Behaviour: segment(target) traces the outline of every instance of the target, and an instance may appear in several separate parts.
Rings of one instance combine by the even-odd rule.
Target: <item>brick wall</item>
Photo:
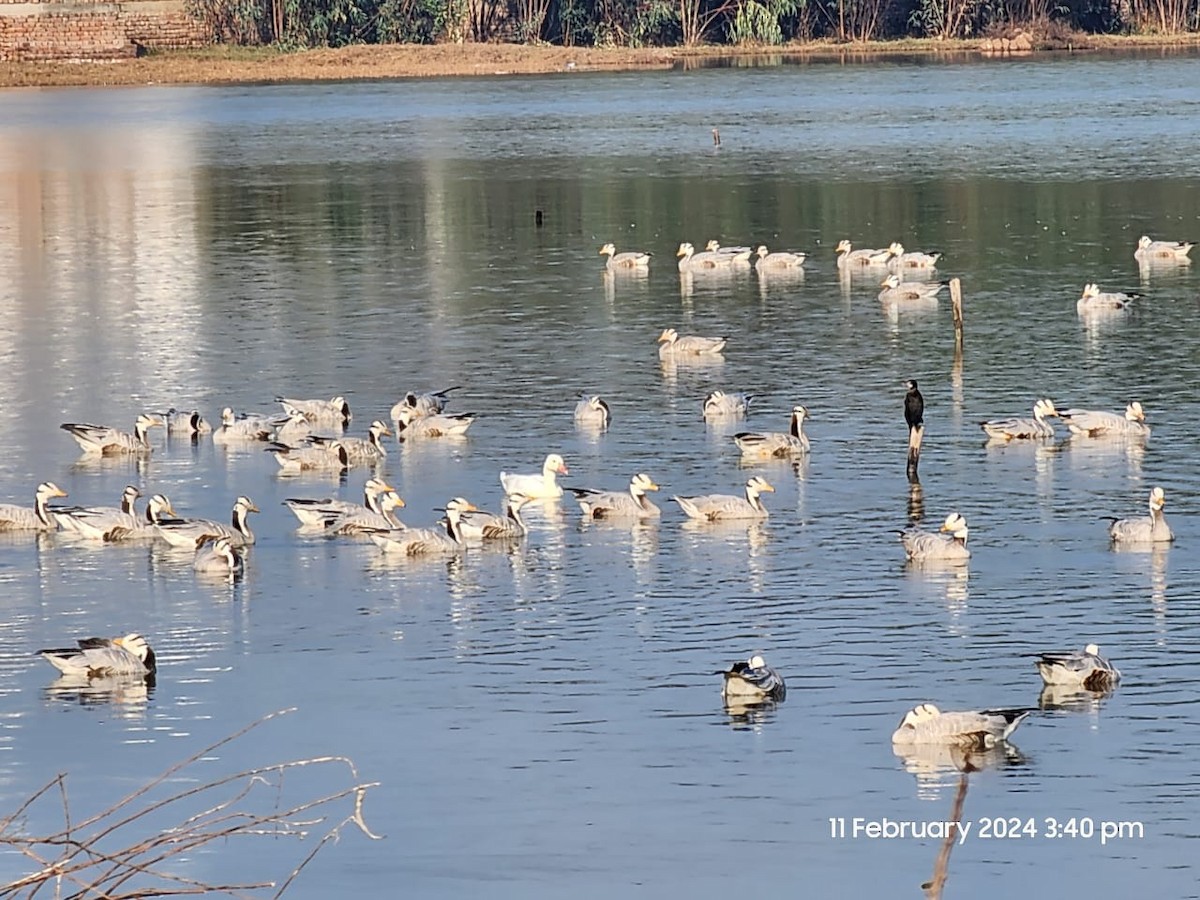
[[[211,43],[211,37],[202,24],[187,14],[182,0],[133,0],[129,2],[83,2],[77,0],[0,0],[0,61],[98,61],[126,59],[137,55],[139,48],[156,49],[195,47]]]

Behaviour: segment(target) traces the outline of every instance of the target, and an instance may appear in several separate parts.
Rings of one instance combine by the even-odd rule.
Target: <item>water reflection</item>
[[[47,701],[87,707],[108,707],[113,714],[124,719],[138,719],[143,718],[155,688],[155,677],[131,676],[95,677],[63,675],[44,688],[43,695]]]
[[[916,777],[918,797],[923,800],[937,800],[947,787],[960,785],[960,776],[997,768],[1026,766],[1026,758],[1015,745],[1005,740],[988,749],[967,748],[951,744],[893,744],[893,754],[903,761],[905,771]]]
[[[1103,705],[1103,701],[1112,696],[1115,687],[1096,692],[1078,686],[1045,684],[1039,695],[1038,704],[1040,709],[1046,711],[1064,711],[1078,713],[1098,714]]]

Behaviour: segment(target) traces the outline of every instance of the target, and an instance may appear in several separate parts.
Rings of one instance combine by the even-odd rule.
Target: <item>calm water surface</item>
[[[59,772],[67,772],[74,816],[90,813],[200,748],[279,708],[299,707],[179,775],[179,784],[278,760],[333,753],[351,756],[374,789],[365,810],[382,843],[349,834],[305,870],[292,896],[366,895],[401,884],[414,897],[725,896],[732,892],[918,896],[933,870],[939,840],[831,839],[829,817],[932,821],[948,818],[960,777],[947,757],[897,758],[888,737],[906,708],[925,700],[950,708],[1040,705],[1032,652],[1096,641],[1126,674],[1111,697],[1043,705],[969,783],[964,822],[1003,816],[1141,822],[1141,839],[970,839],[952,853],[946,897],[1075,891],[1100,896],[1196,896],[1196,728],[1198,555],[1197,267],[1139,273],[1131,254],[1138,235],[1196,238],[1200,183],[1193,164],[1200,60],[1179,57],[766,69],[320,86],[11,92],[0,96],[0,281],[0,495],[24,503],[49,478],[82,504],[113,504],[126,482],[169,495],[181,513],[223,518],[238,493],[262,507],[247,577],[235,586],[196,579],[188,559],[154,548],[14,538],[0,544],[5,651],[0,658],[0,809],[9,810]],[[479,414],[466,443],[395,446],[382,471],[406,499],[405,521],[427,525],[452,495],[499,508],[498,471],[533,471],[551,450],[567,457],[571,485],[619,488],[646,470],[670,493],[734,492],[754,473],[775,484],[766,524],[692,529],[668,499],[660,525],[584,525],[571,501],[533,509],[525,545],[441,560],[387,563],[372,544],[305,539],[280,501],[290,496],[359,495],[364,471],[333,480],[280,478],[268,454],[164,439],[145,463],[81,464],[60,421],[130,424],[140,409],[273,410],[273,396],[347,396],[359,434],[407,389],[456,386],[452,410]],[[890,314],[876,301],[876,277],[840,284],[832,250],[839,239],[944,251],[942,277],[961,276],[966,297],[966,352],[956,361],[949,306]],[[137,629],[160,651],[158,686],[91,699],[57,689],[36,648]],[[977,421],[1028,412],[1039,395],[1065,406],[1117,409],[1140,398],[1155,432],[1147,445],[1069,440],[985,448]],[[699,402],[716,387],[755,393],[749,428],[782,430],[793,403],[810,407],[811,457],[798,464],[742,465],[726,429],[704,426]],[[679,277],[672,260],[678,241],[713,238],[810,252],[804,277]],[[311,845],[249,839],[180,859],[180,871],[208,882],[284,876]],[[956,509],[971,522],[970,566],[938,570],[907,569],[894,531],[917,519],[932,527]],[[787,702],[745,715],[723,709],[715,670],[759,650],[788,677]],[[1141,514],[1151,485],[1164,485],[1177,544],[1151,553],[1112,551],[1101,516]],[[653,339],[666,326],[731,337],[723,363],[661,367]],[[918,377],[928,403],[920,488],[904,479],[903,379]],[[1074,302],[1085,281],[1145,294],[1123,319],[1081,322]],[[649,277],[605,279],[597,249],[606,240],[656,253]],[[607,435],[576,432],[570,412],[581,390],[603,392],[615,413]],[[286,782],[297,796],[347,783],[329,773]],[[52,802],[31,811],[25,827],[50,831],[62,811]],[[12,854],[0,856],[0,881],[31,868]]]

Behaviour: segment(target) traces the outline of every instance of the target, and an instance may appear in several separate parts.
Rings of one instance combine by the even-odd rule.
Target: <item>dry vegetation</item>
[[[816,42],[758,49],[722,46],[690,48],[569,48],[560,46],[503,44],[367,45],[286,53],[270,48],[213,47],[205,50],[156,53],[120,63],[0,63],[0,87],[35,86],[257,83],[451,76],[481,76],[570,72],[662,69],[698,65],[710,57],[778,58],[782,56],[860,60],[879,54],[945,54],[978,52],[980,41],[923,39],[866,43]],[[1057,38],[1048,46],[1076,51],[1112,49],[1196,47],[1200,42],[1194,34],[1175,39],[1079,35],[1077,40]]]

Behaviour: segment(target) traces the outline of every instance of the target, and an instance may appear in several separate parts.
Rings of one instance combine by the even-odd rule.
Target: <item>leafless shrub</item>
[[[101,812],[74,822],[67,795],[66,774],[57,776],[0,821],[0,848],[21,853],[37,868],[0,888],[0,897],[35,898],[44,887],[55,896],[98,897],[110,900],[183,895],[280,896],[326,843],[338,840],[344,827],[353,825],[371,839],[380,839],[366,826],[362,808],[367,791],[379,783],[362,783],[352,760],[342,756],[329,756],[292,760],[236,772],[165,794],[157,789],[178,777],[219,748],[234,741],[265,722],[294,710],[283,710],[267,716],[183,760]],[[282,882],[267,881],[232,884],[208,884],[171,870],[171,863],[212,843],[242,836],[309,837],[318,827],[326,831]],[[335,792],[296,801],[285,800],[285,775],[300,769],[344,765],[353,784]],[[57,796],[61,804],[63,828],[50,834],[27,834],[23,825],[31,809]],[[349,800],[352,810],[333,825],[329,825],[334,805]],[[272,791],[273,800],[264,810],[254,807],[264,791]],[[168,816],[174,824],[162,827],[159,820]]]

